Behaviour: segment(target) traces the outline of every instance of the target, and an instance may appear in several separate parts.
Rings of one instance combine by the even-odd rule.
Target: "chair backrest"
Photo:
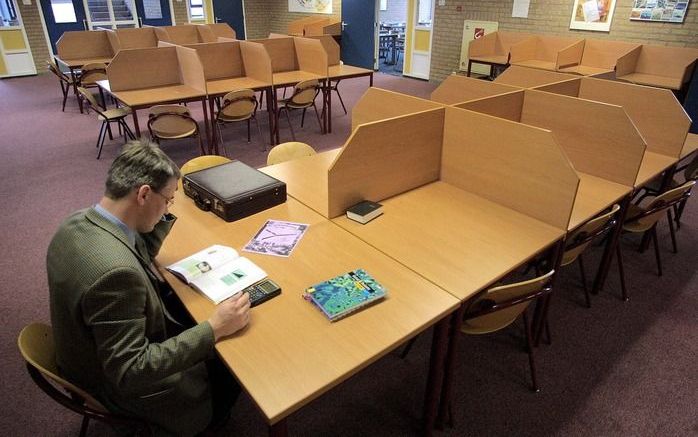
[[[294,88],[293,95],[288,100],[289,106],[298,107],[307,107],[313,104],[315,99],[319,92],[320,86],[317,79],[313,79],[299,82]]]
[[[106,65],[103,63],[91,63],[83,66],[79,80],[81,86],[90,85],[94,84],[99,80],[103,80],[107,79],[106,69]]]
[[[148,127],[151,137],[155,139],[176,139],[189,137],[198,135],[198,124],[191,116],[187,108],[176,105],[166,105],[170,108],[155,107],[151,108],[151,112],[149,114]]]
[[[60,81],[67,82],[71,82],[71,78],[64,73],[63,73],[55,62],[54,60],[50,59],[46,61],[46,62],[48,70],[58,77]]]
[[[655,225],[667,209],[689,197],[692,187],[696,184],[696,180],[691,180],[678,187],[667,191],[656,197],[644,208],[640,208],[641,212],[631,217],[626,218],[625,224],[631,224],[638,230],[646,230]]]
[[[258,103],[254,91],[250,89],[243,89],[231,92],[225,95],[223,99],[223,105],[217,115],[217,119],[223,121],[228,121],[245,120],[251,117],[256,111]]]
[[[493,332],[504,328],[514,322],[519,315],[523,313],[531,302],[551,292],[552,288],[550,284],[555,270],[549,272],[536,278],[516,283],[499,286],[491,288],[474,298],[466,310],[461,328],[463,332],[476,334]]]
[[[612,228],[616,223],[616,215],[620,208],[619,204],[613,204],[611,210],[589,221],[570,234],[567,238],[566,245],[561,264],[566,265],[576,260],[578,256],[582,253],[595,238]]]
[[[85,405],[95,410],[106,413],[107,411],[103,405],[92,396],[77,386],[60,376],[55,359],[55,350],[51,326],[41,323],[32,323],[23,328],[18,337],[18,346],[22,355],[29,366],[35,369],[48,381],[62,388],[70,394],[84,400]],[[74,396],[67,399],[74,399]],[[40,387],[44,390],[44,385]]]
[[[300,142],[288,142],[280,144],[273,147],[270,151],[267,158],[267,165],[272,165],[299,158],[316,154],[316,152],[310,145]]]
[[[99,114],[102,115],[103,113],[101,108],[99,104],[93,95],[86,88],[79,86],[81,87],[77,87],[78,92],[82,99],[86,100],[91,108]]]
[[[218,165],[230,162],[232,161],[228,158],[217,155],[203,155],[194,158],[188,161],[180,167],[180,173],[183,175],[208,168]]]

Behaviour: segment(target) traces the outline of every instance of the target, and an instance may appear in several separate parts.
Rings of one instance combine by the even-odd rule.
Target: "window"
[[[380,0],[380,10],[382,11],[386,11],[387,9],[387,0]]]
[[[73,23],[77,22],[75,11],[72,0],[51,0],[51,7],[53,12],[54,18],[55,23]]]
[[[12,0],[0,0],[0,26],[6,25],[10,26],[19,25],[14,5]]]
[[[205,19],[203,4],[203,0],[189,0],[190,16],[192,20],[201,20]]]
[[[432,0],[418,0],[418,7],[417,26],[426,27],[431,27],[432,17]]]

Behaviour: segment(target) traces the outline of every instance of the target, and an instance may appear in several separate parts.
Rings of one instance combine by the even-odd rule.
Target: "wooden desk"
[[[373,87],[373,70],[342,64],[328,66],[328,82],[329,88],[326,93],[327,99],[327,124],[326,128],[328,133],[332,133],[332,103],[331,92],[334,87],[335,90],[341,80],[345,79],[369,76],[369,87]],[[332,81],[335,81],[335,86],[332,85]]]
[[[611,73],[614,71],[604,68],[594,67],[590,66],[578,65],[573,67],[561,68],[558,71],[562,73],[575,74],[585,76],[589,76],[603,74]]]
[[[698,134],[688,133],[682,150],[680,156],[679,161],[683,160],[698,150]]]
[[[79,104],[81,114],[83,111],[82,99],[79,97],[77,89],[78,84],[76,71],[81,69],[85,65],[93,63],[104,63],[106,66],[112,59],[112,57],[81,58],[71,59],[62,59],[57,56],[53,56],[56,62],[65,66],[69,69],[73,85],[73,90]]]
[[[645,151],[635,183],[635,188],[637,189],[643,186],[656,177],[670,168],[677,163],[677,158],[673,158],[669,156],[660,154],[653,152]]]
[[[528,59],[530,60],[519,61],[511,65],[516,65],[522,67],[532,68],[550,71],[556,71],[555,62],[532,59]]]
[[[631,73],[622,76],[618,76],[617,79],[642,85],[646,85],[675,90],[680,90],[682,87],[682,79],[680,78],[660,76],[651,74],[639,73]]]
[[[631,189],[627,186],[581,172],[577,172],[580,180],[568,228],[568,231],[572,231],[614,204],[618,202],[630,193]]]
[[[206,139],[210,142],[209,125],[208,114],[206,102],[206,94],[189,86],[180,84],[153,88],[112,92],[110,88],[108,80],[101,80],[96,83],[101,88],[123,104],[131,108],[136,136],[140,136],[140,130],[137,115],[137,110],[161,104],[175,103],[197,101],[201,101],[203,110]]]
[[[506,67],[509,63],[509,54],[505,55],[481,56],[470,57],[468,60],[467,77],[471,77],[471,68],[473,63],[483,64],[491,66],[499,66]],[[493,77],[493,74],[489,75]]]
[[[310,224],[309,228],[290,257],[286,258],[247,253],[243,254],[268,273],[283,289],[281,295],[253,309],[250,325],[243,331],[217,344],[218,353],[259,407],[275,433],[285,431],[285,419],[294,412],[386,354],[413,336],[436,324],[434,341],[443,347],[447,330],[448,315],[458,307],[458,300],[436,286],[291,198],[286,203],[233,223],[226,223],[212,214],[201,211],[179,191],[171,211],[180,217],[161,250],[157,260],[162,265],[168,265],[214,243],[229,245],[239,250],[269,218]],[[321,311],[301,298],[304,288],[358,267],[365,268],[387,288],[388,295],[386,299],[334,323],[328,321]],[[167,279],[196,321],[207,320],[214,306],[211,302],[166,272]],[[441,348],[441,355],[433,356],[425,405],[425,417],[433,417],[440,381],[438,375],[445,350]]]

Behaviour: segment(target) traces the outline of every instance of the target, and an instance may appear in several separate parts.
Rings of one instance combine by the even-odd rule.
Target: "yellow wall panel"
[[[430,48],[430,36],[431,30],[425,30],[415,29],[415,36],[414,49],[418,51],[423,51],[428,52]]]
[[[21,28],[16,30],[0,31],[0,38],[2,38],[2,45],[5,50],[19,50],[26,49],[26,47]]]

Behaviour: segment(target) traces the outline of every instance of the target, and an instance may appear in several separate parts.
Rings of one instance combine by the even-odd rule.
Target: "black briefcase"
[[[192,198],[199,208],[206,211],[211,211],[228,222],[234,221],[248,216],[285,202],[286,198],[286,184],[251,167],[239,161],[227,163],[190,173],[183,177],[183,188],[186,195]]]

